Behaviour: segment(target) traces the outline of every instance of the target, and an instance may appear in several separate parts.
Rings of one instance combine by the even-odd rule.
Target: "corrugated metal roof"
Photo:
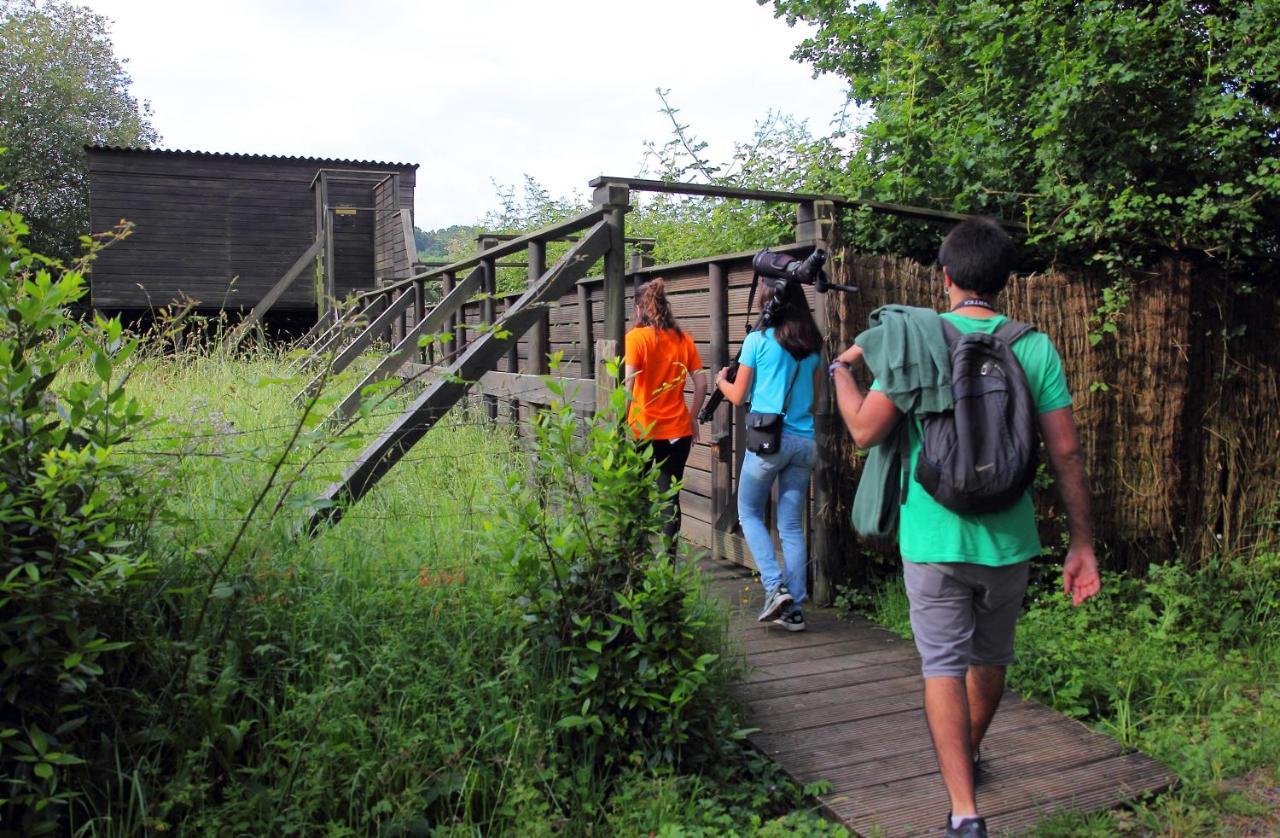
[[[162,156],[203,157],[223,159],[239,159],[265,161],[289,161],[325,164],[375,166],[390,168],[419,168],[417,163],[401,163],[382,161],[308,157],[304,156],[254,154],[250,153],[231,153],[176,149],[143,148],[137,147],[102,145],[84,145],[85,151],[102,151],[132,153]]]

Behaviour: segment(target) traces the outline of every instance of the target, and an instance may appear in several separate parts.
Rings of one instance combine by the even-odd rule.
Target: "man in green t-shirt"
[[[960,515],[939,504],[914,477],[922,437],[919,417],[904,413],[875,385],[865,394],[851,373],[864,363],[861,346],[853,345],[830,366],[839,411],[858,447],[867,448],[892,438],[900,420],[907,422],[910,475],[899,511],[898,537],[916,644],[922,658],[926,715],[951,807],[948,836],[986,836],[986,826],[977,809],[974,790],[978,765],[978,747],[997,709],[1004,687],[1005,669],[1013,658],[1014,633],[1027,582],[1028,560],[1041,552],[1030,494],[1025,494],[1009,508],[988,514]],[[1100,591],[1100,584],[1092,538],[1088,488],[1068,390],[1058,354],[1047,336],[1033,331],[1012,344],[1012,352],[1023,367],[1038,415],[1038,425],[1067,515],[1070,540],[1064,564],[1063,589],[1077,606]],[[1017,256],[1012,241],[999,225],[988,219],[971,219],[954,228],[941,245],[938,258],[951,310],[941,315],[961,332],[994,332],[1007,318],[997,312],[994,301],[1007,282]]]

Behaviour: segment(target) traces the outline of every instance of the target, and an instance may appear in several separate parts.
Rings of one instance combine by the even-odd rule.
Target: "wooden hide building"
[[[150,310],[178,300],[194,299],[201,310],[246,310],[260,303],[283,278],[283,290],[272,306],[273,313],[311,318],[326,309],[329,300],[374,287],[376,280],[408,277],[415,257],[412,218],[416,164],[91,146],[86,148],[90,180],[91,227],[95,233],[110,229],[123,218],[136,224],[132,236],[104,250],[91,270],[92,305],[97,309],[122,312]]]

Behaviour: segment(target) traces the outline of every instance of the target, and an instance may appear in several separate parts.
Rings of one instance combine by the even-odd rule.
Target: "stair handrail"
[[[561,235],[578,232],[594,225],[600,218],[600,208],[594,207],[576,216],[551,224],[476,253],[463,259],[409,277],[357,295],[358,300],[403,288],[417,282],[440,278],[449,273],[457,273],[476,266],[488,259],[494,259],[524,250],[529,243]]]

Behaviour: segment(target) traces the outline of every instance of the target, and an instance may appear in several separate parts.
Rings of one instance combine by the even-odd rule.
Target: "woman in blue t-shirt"
[[[765,590],[765,604],[757,620],[774,622],[794,632],[806,629],[800,605],[806,596],[806,551],[802,522],[811,474],[816,461],[813,412],[813,402],[819,376],[821,337],[800,284],[783,283],[770,328],[748,334],[742,345],[739,370],[733,382],[725,380],[726,368],[717,373],[716,386],[735,406],[749,400],[753,412],[784,414],[780,449],[774,454],[760,455],[747,451],[738,481],[738,513],[743,532]],[[764,518],[766,503],[775,478],[778,482],[777,524],[783,550],[784,569],[779,569],[772,538]],[[766,279],[762,305],[767,305],[778,287]]]

